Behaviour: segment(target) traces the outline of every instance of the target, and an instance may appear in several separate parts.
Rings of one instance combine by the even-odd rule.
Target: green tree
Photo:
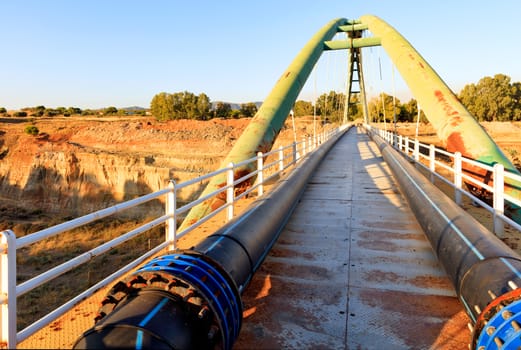
[[[245,117],[252,117],[256,114],[258,109],[256,104],[252,102],[250,102],[248,103],[242,104],[241,103],[239,113],[240,111],[240,116]]]
[[[372,120],[379,122],[383,122],[385,117],[386,122],[394,122],[394,117],[396,114],[396,120],[403,115],[401,109],[400,100],[384,93],[382,93],[377,97],[373,98],[368,104],[368,112]]]
[[[65,113],[69,114],[70,115],[80,115],[82,114],[82,110],[80,108],[76,107],[68,107]]]
[[[519,100],[520,95],[519,88],[519,84],[510,84],[510,77],[503,74],[497,74],[493,77],[485,77],[479,80],[478,84],[468,84],[461,90],[458,97],[468,110],[472,114],[476,117],[478,121],[505,121],[512,120],[521,116]]]
[[[313,115],[314,113],[314,108],[312,103],[308,101],[299,100],[297,101],[296,101],[293,109],[296,117]]]
[[[157,120],[165,120],[174,119],[175,114],[174,111],[173,96],[165,92],[160,93],[155,95],[152,100],[150,105],[151,109],[151,113],[154,115]]]
[[[234,109],[232,109],[229,115],[230,118],[234,119],[238,119],[241,117],[241,113],[240,110]]]
[[[35,136],[39,134],[39,130],[36,126],[32,125],[27,125],[25,128],[25,133]]]
[[[363,119],[363,109],[361,105],[360,98],[360,94],[352,94],[349,103],[348,115],[347,117],[349,121],[352,121],[358,119]],[[343,113],[342,115],[342,120],[343,118]]]
[[[211,105],[209,97],[203,93],[197,96],[191,92],[186,91],[182,92],[170,93],[162,92],[155,95],[152,100],[150,105],[152,114],[159,120],[186,119],[207,119],[210,111]]]
[[[197,103],[198,119],[205,120],[209,119],[209,116],[211,107],[211,103],[210,99],[206,94],[202,93],[198,95],[197,99]]]
[[[175,93],[174,96],[175,101],[180,101],[176,106],[178,107],[176,115],[176,119],[194,119],[198,116],[197,105],[197,99],[196,95],[187,91],[183,91],[185,92]]]
[[[514,109],[513,112],[512,116],[512,120],[516,121],[520,121],[521,119],[521,82],[516,82],[512,84],[513,88],[513,97],[515,101]]]
[[[368,103],[367,105],[368,111],[369,116],[368,117],[371,122],[379,122],[383,120],[383,116],[381,103],[379,97],[373,97]]]
[[[57,107],[56,109],[58,112],[58,114],[62,115],[66,112],[66,108],[64,107]]]
[[[43,116],[45,113],[45,106],[41,105],[35,107],[33,112],[32,115],[39,117]]]
[[[335,91],[331,91],[327,94],[323,94],[316,100],[317,113],[323,117],[328,119],[331,121],[342,121],[343,117],[345,101],[345,94],[341,93],[336,93]]]
[[[117,108],[113,106],[110,106],[104,109],[104,115],[114,115],[118,113],[118,109]]]
[[[228,103],[221,102],[217,102],[214,113],[216,118],[229,118],[231,114],[232,108],[231,110],[231,105]]]
[[[86,109],[81,112],[81,115],[86,116],[91,115],[95,115],[96,113],[96,111],[90,109]]]
[[[401,105],[401,110],[400,114],[403,121],[415,122],[417,120],[418,116],[418,104],[416,99],[411,99],[405,104]],[[420,105],[420,122],[428,122],[428,121]]]
[[[52,117],[60,114],[60,112],[58,110],[50,108],[46,108],[45,111],[45,115],[48,117]]]

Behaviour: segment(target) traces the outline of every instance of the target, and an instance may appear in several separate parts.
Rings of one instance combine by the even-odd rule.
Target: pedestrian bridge
[[[519,230],[521,175],[425,61],[398,32],[375,16],[364,16],[357,20],[338,19],[330,22],[314,36],[285,71],[242,136],[237,141],[220,170],[182,184],[171,183],[167,188],[17,239],[12,231],[2,231],[0,292],[2,296],[1,343],[8,348],[192,348],[230,348],[461,349],[513,349],[521,346],[521,258],[494,235],[501,235],[506,226]],[[349,128],[344,126],[273,151],[272,146],[315,63],[324,51],[347,49],[349,66],[344,123],[348,120],[351,94],[359,94],[364,114],[364,124]],[[377,45],[384,47],[416,97],[446,148],[441,150],[378,128],[367,113],[360,49]],[[165,241],[24,329],[16,330],[17,297],[161,224],[165,227]],[[24,282],[17,283],[16,250],[44,239],[160,198],[165,204],[165,214],[151,221]],[[463,195],[490,211],[494,218],[493,229],[486,228],[460,208]],[[179,208],[175,191],[211,179],[199,199]],[[452,186],[452,199],[438,189],[436,170],[441,168],[451,176],[442,182]],[[202,236],[204,226],[222,215],[226,223]],[[347,33],[346,41],[330,41],[337,32]],[[175,219],[188,212],[179,228]],[[238,206],[251,201],[239,214]]]

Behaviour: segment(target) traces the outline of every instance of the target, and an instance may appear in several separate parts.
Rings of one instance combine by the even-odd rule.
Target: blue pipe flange
[[[172,254],[159,257],[154,259],[133,274],[138,275],[145,273],[156,272],[166,273],[172,276],[188,283],[200,293],[204,296],[215,315],[222,335],[224,349],[230,349],[237,338],[239,334],[242,321],[242,303],[236,287],[231,279],[227,277],[226,272],[213,264],[206,258],[202,255],[191,253],[185,254]]]
[[[481,331],[476,347],[477,350],[513,349],[519,349],[521,346],[521,300],[518,300],[502,308],[492,317],[488,321]]]

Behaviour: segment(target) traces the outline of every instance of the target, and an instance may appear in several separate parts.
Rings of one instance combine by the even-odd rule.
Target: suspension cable
[[[417,108],[418,114],[417,112],[416,128],[415,135],[416,139],[418,139],[419,127],[420,117],[421,109],[418,101],[416,101],[417,103]]]
[[[316,123],[317,105],[317,78],[318,62],[314,67],[314,81],[313,100],[313,116],[314,130],[315,128]]]
[[[394,130],[395,134],[397,132],[397,128],[396,124],[397,122],[396,109],[396,100],[395,81],[395,66],[396,65],[392,64],[392,77],[393,95],[393,116]]]
[[[379,48],[378,60],[379,66],[380,87],[381,90],[380,95],[382,105],[383,115],[384,126],[384,130],[387,131],[386,118],[386,113],[385,104],[384,100],[385,98],[383,90],[382,68],[381,65],[381,49]]]
[[[324,112],[327,120],[327,112],[328,98],[327,87],[330,86],[330,60],[331,56],[328,54],[327,60],[326,63],[326,83],[325,98],[324,107],[325,111]]]

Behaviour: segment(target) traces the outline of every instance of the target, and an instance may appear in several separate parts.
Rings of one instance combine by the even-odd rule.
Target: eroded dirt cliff
[[[16,223],[17,219],[36,213],[53,213],[62,216],[77,216],[108,206],[116,202],[132,198],[164,188],[170,179],[182,181],[216,169],[248,122],[248,119],[232,120],[190,121],[186,120],[163,122],[158,122],[151,118],[140,117],[120,119],[82,118],[25,119],[4,118],[0,122],[0,208],[4,225]],[[24,132],[26,125],[35,125],[39,130],[39,136],[32,136]],[[180,193],[181,197],[191,197],[192,193]]]
[[[23,234],[81,215],[164,188],[170,179],[181,182],[217,169],[249,122],[249,118],[228,120],[214,119],[207,121],[181,120],[158,123],[153,117],[116,117],[112,118],[84,117],[56,118],[0,118],[0,229],[14,228],[16,234]],[[316,126],[310,118],[298,118],[294,131],[292,121],[287,121],[275,144],[290,144],[296,135],[299,140],[312,134]],[[204,186],[199,188],[190,188],[177,193],[180,201],[195,198]],[[39,133],[36,137],[28,134],[24,130],[29,125],[37,126]],[[156,203],[154,210],[163,210],[161,203]],[[319,125],[316,132],[323,130]]]

